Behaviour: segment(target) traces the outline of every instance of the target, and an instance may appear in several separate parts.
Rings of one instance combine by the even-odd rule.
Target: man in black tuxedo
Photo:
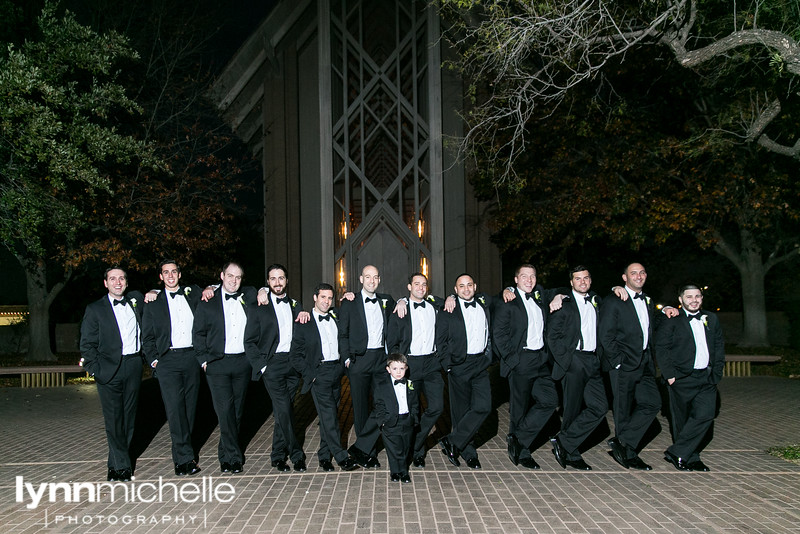
[[[262,379],[272,401],[274,420],[271,466],[282,472],[291,471],[286,462],[287,456],[292,462],[296,472],[306,472],[305,455],[294,432],[293,413],[294,400],[300,381],[300,374],[293,368],[290,355],[294,322],[308,322],[309,312],[304,312],[300,303],[287,295],[286,288],[288,281],[286,269],[283,265],[273,264],[267,268],[269,293],[266,305],[260,306],[250,312],[245,332],[245,351],[251,365],[253,380]]]
[[[578,448],[606,416],[608,405],[598,354],[598,308],[600,304],[600,297],[591,289],[591,275],[586,267],[579,265],[570,271],[571,294],[566,297],[562,307],[550,317],[546,333],[547,343],[554,359],[553,378],[561,381],[563,394],[562,424],[560,433],[552,440],[554,455],[562,468],[571,467],[582,470],[592,470],[583,459]]]
[[[159,264],[159,277],[164,284],[164,288],[153,301],[145,304],[142,322],[142,340],[145,359],[153,369],[158,380],[169,426],[172,445],[172,454],[176,476],[195,475],[201,470],[196,461],[191,439],[195,420],[197,401],[203,372],[196,359],[192,343],[192,332],[195,311],[201,298],[202,289],[197,286],[180,286],[181,271],[176,261],[168,258]]]
[[[452,313],[440,313],[437,317],[435,343],[442,367],[448,374],[452,431],[440,440],[441,449],[453,466],[460,466],[459,456],[463,456],[469,468],[481,469],[476,448],[472,440],[491,410],[491,387],[487,369],[491,363],[490,316],[488,297],[482,294],[476,295],[477,286],[470,274],[462,274],[456,279],[455,290],[457,297],[456,306]]]
[[[673,443],[665,452],[665,460],[673,464],[678,470],[709,471],[708,467],[701,461],[699,455],[703,441],[714,420],[716,408],[717,386],[723,375],[725,360],[723,334],[716,314],[701,309],[703,300],[702,290],[695,284],[682,287],[678,298],[684,311],[676,317],[662,322],[656,333],[656,353],[662,375],[666,378],[669,388]]]
[[[615,460],[624,467],[651,471],[651,467],[638,456],[637,449],[641,440],[661,408],[661,400],[655,381],[655,369],[651,346],[651,339],[654,328],[654,321],[662,315],[655,314],[652,300],[642,292],[647,276],[645,268],[639,263],[632,263],[626,267],[622,276],[629,299],[624,300],[614,297],[605,299],[599,315],[599,340],[603,350],[601,360],[604,370],[608,371],[614,396],[613,405],[615,436],[608,442]]]
[[[127,281],[126,271],[113,267],[106,270],[104,276],[104,285],[108,292],[105,296],[87,306],[81,326],[80,350],[82,355],[81,362],[87,373],[95,378],[102,408],[109,451],[107,481],[130,481],[133,477],[133,467],[129,451],[133,435],[142,374],[141,335],[141,312],[143,297],[141,293],[132,290],[126,297]]]
[[[558,292],[546,289],[536,283],[536,268],[530,264],[523,264],[517,268],[515,275],[515,299],[497,306],[493,323],[493,339],[496,351],[500,354],[500,375],[509,379],[509,404],[510,422],[507,440],[509,457],[515,465],[520,464],[529,469],[540,469],[539,464],[531,457],[530,446],[558,407],[558,394],[550,372],[552,367],[544,333],[549,311],[549,304]]]
[[[355,433],[358,438],[365,432],[374,432],[374,422],[369,421],[370,408],[369,400],[374,378],[385,373],[386,350],[385,345],[385,335],[388,318],[395,306],[395,301],[390,295],[376,292],[380,283],[379,271],[375,266],[367,265],[362,270],[360,278],[362,290],[355,295],[355,300],[342,300],[338,325],[339,331],[339,353],[345,361],[345,366],[350,385],[350,390],[353,407],[353,417]],[[362,463],[365,468],[380,467],[374,449]],[[357,460],[362,461],[361,457],[357,455]],[[367,423],[369,427],[365,430]]]
[[[437,315],[444,305],[442,299],[428,294],[428,279],[423,273],[414,273],[409,279],[408,289],[410,293],[407,312],[402,318],[395,312],[390,316],[387,329],[387,346],[390,354],[397,353],[407,355],[408,375],[417,391],[425,396],[426,408],[419,419],[419,427],[414,440],[412,454],[414,467],[424,467],[426,455],[425,441],[443,411],[444,405],[443,397],[444,387],[441,364],[437,355],[435,343],[435,328]]]
[[[244,349],[244,336],[248,312],[257,307],[257,291],[252,287],[241,287],[243,272],[242,267],[233,261],[224,266],[220,275],[222,283],[207,302],[201,302],[196,309],[192,335],[196,358],[205,372],[219,424],[220,434],[218,453],[221,471],[225,473],[240,473],[243,469],[243,456],[238,438],[245,398],[252,371]]]
[[[344,371],[344,366],[339,351],[338,321],[335,313],[331,309],[334,297],[333,286],[321,282],[314,290],[314,308],[309,321],[304,324],[295,322],[291,348],[291,359],[293,367],[302,375],[303,381],[302,393],[311,392],[318,413],[320,433],[320,447],[318,451],[318,460],[323,471],[330,472],[334,470],[331,458],[335,459],[342,470],[349,471],[359,467],[341,445],[341,436],[338,417],[338,409],[341,393],[341,381]]]

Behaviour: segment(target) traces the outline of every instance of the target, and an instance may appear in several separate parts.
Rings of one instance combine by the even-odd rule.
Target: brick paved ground
[[[100,502],[67,503],[60,493],[52,504],[46,494],[36,509],[25,508],[32,501],[24,491],[22,503],[16,502],[16,476],[36,490],[45,482],[98,482],[105,473],[106,444],[95,386],[71,386],[48,389],[0,388],[0,532],[311,532],[412,532],[631,532],[800,532],[800,466],[766,455],[766,447],[800,442],[800,381],[759,377],[725,379],[721,387],[722,410],[716,424],[714,439],[703,456],[711,473],[679,473],[661,458],[670,438],[666,419],[659,417],[661,429],[641,455],[655,470],[647,473],[624,470],[611,459],[602,440],[610,432],[607,426],[595,439],[600,444],[583,455],[594,468],[591,472],[564,471],[557,465],[547,443],[533,453],[544,469],[535,473],[513,466],[506,457],[504,437],[508,416],[502,383],[494,377],[496,411],[480,433],[482,471],[451,467],[437,448],[430,452],[425,470],[412,469],[412,485],[389,483],[386,456],[381,452],[382,469],[370,471],[320,473],[315,453],[319,441],[313,406],[306,396],[298,400],[299,419],[304,430],[310,470],[304,474],[278,474],[269,467],[272,426],[268,400],[260,383],[251,389],[243,438],[248,443],[245,470],[241,475],[221,476],[216,459],[218,434],[207,399],[202,402],[205,423],[197,431],[203,473],[189,480],[172,476],[168,433],[155,380],[144,381],[137,444],[142,451],[137,466],[135,484],[170,482],[182,486],[189,482],[213,484],[230,483],[235,492],[232,502],[174,503],[169,497],[153,503],[112,500],[106,490]],[[350,428],[349,413],[342,413],[343,424]],[[153,493],[145,485],[144,498]]]

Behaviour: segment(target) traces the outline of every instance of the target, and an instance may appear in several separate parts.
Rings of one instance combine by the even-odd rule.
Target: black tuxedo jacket
[[[578,304],[570,293],[562,302],[562,308],[552,314],[545,332],[548,346],[554,360],[553,379],[560,380],[570,367],[575,351],[581,339],[581,319]],[[594,312],[599,316],[598,309],[601,302],[596,293],[591,291],[587,294],[592,300]],[[599,338],[596,334],[598,352],[601,347]],[[599,317],[597,322],[599,326]]]
[[[245,331],[244,345],[246,354],[251,364],[252,370],[252,380],[259,380],[262,368],[269,365],[277,349],[280,339],[280,334],[277,316],[271,294],[268,303],[257,307],[250,311]],[[294,320],[303,309],[299,302],[294,299],[290,298],[290,308]]]
[[[106,293],[103,297],[87,306],[81,325],[80,349],[83,360],[83,365],[87,373],[93,376],[98,383],[105,384],[114,378],[120,366],[122,359],[122,339],[113,309]],[[133,308],[137,322],[141,330],[141,312],[144,302],[143,295],[137,291],[129,291],[124,297]]]
[[[339,311],[339,350],[340,356],[344,361],[352,356],[362,355],[367,351],[368,336],[363,296],[360,290],[353,301],[345,300],[341,302],[341,307]],[[385,347],[388,319],[395,306],[395,302],[389,294],[375,293],[383,316],[384,342]]]
[[[171,327],[169,307],[167,299],[171,298],[166,290],[162,290],[158,295],[155,300],[145,305],[142,320],[142,344],[145,358],[148,364],[152,365],[153,361],[160,358],[167,353],[171,345]],[[201,299],[203,290],[197,285],[182,286],[188,293],[185,297],[193,315]]]
[[[443,369],[447,371],[454,365],[462,364],[466,359],[467,349],[467,339],[466,326],[460,304],[458,301],[452,313],[444,312],[437,315],[435,340],[438,356]],[[484,354],[486,367],[490,366],[492,359],[492,319],[490,310],[491,298],[484,294],[476,294],[474,299],[485,312],[489,334],[488,341]]]
[[[682,309],[678,316],[661,322],[656,333],[655,345],[658,364],[665,379],[675,378],[680,379],[690,375],[694,368],[696,345],[689,321],[685,313]],[[704,325],[709,356],[709,366],[711,370],[711,383],[718,384],[722,377],[725,363],[724,345],[722,331],[717,317],[714,313],[701,310],[700,314],[706,318]]]
[[[389,354],[398,353],[408,355],[412,339],[413,333],[412,323],[410,315],[410,311],[414,303],[409,299],[407,313],[402,319],[398,317],[396,313],[392,313],[389,318],[386,334],[386,344]],[[425,298],[426,306],[432,306],[437,316],[444,305],[444,299],[430,295]]]
[[[520,355],[527,339],[528,317],[524,302],[525,296],[516,287],[514,290],[516,297],[513,301],[503,302],[501,297],[497,299],[493,324],[493,341],[496,351],[500,357],[501,367],[501,376],[507,377],[510,373],[519,363]],[[537,284],[533,289],[534,293],[539,292],[540,298],[534,300],[542,311],[544,329],[543,334],[545,341],[544,351],[548,349],[546,339],[544,335],[547,329],[548,316],[550,315],[549,303],[560,290],[545,290],[542,286]]]
[[[645,351],[642,350],[643,340],[642,331],[632,298],[622,302],[614,293],[604,299],[599,316],[599,335],[598,342],[602,347],[602,357],[603,369],[607,371],[615,368],[619,365],[620,370],[627,371],[637,369],[642,363],[643,358],[647,355],[645,364],[651,366],[651,371],[655,372],[652,355],[653,335],[656,326],[655,322],[660,321],[662,313],[655,313],[653,300],[644,293],[649,318],[648,345]]]
[[[309,391],[314,380],[317,376],[318,369],[323,359],[322,343],[317,320],[311,312],[311,318],[306,324],[294,323],[291,351],[292,366],[303,376],[303,384],[301,394]],[[329,314],[336,323],[340,325],[338,312],[331,310]],[[344,359],[340,352],[339,366],[344,370]]]
[[[196,308],[193,327],[193,344],[196,358],[201,365],[204,361],[209,363],[223,358],[225,346],[224,298],[222,286],[216,289],[212,298],[205,302],[201,301]],[[242,297],[244,310],[247,315],[257,307],[257,290],[250,286],[239,288]]]
[[[394,389],[394,380],[387,370],[386,375],[374,380],[373,396],[374,406],[372,414],[379,426],[385,425],[389,427],[393,427],[397,425],[399,417],[399,405]],[[413,383],[409,380],[406,385],[407,389],[407,400],[410,416],[415,426],[419,421],[419,412],[418,395],[414,387]]]

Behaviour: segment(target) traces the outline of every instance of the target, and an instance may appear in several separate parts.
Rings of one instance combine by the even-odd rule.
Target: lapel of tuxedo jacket
[[[119,327],[113,307],[107,295],[100,300],[103,302],[103,308],[105,311],[102,315],[104,323],[104,330],[108,332],[115,332],[120,354],[122,350],[122,339]]]

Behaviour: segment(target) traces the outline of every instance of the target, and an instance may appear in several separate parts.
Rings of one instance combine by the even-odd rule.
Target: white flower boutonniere
[[[137,302],[136,298],[132,298],[128,301],[130,301],[132,307],[135,308],[137,307]]]
[[[291,299],[291,307],[294,308],[297,306],[297,301],[295,299]]]
[[[708,327],[708,315],[704,315],[706,314],[702,315],[700,319],[701,319],[702,323],[705,327]]]
[[[413,391],[414,389],[413,384],[411,380],[407,380],[407,387],[408,389]]]
[[[429,295],[425,298],[431,302],[434,302],[435,300],[433,296],[434,295]]]
[[[381,305],[384,310],[386,309],[387,301],[387,299],[381,299]]]
[[[536,302],[541,302],[541,298],[540,293],[538,290],[534,292],[534,298]]]
[[[594,308],[597,308],[598,305],[597,300],[597,295],[593,295],[590,301]]]
[[[191,291],[191,287],[185,287],[184,290],[184,294],[187,298],[188,297]]]
[[[241,294],[237,299],[238,302],[243,306],[245,306],[245,302],[243,297]]]
[[[330,313],[329,311],[329,315],[335,319],[339,320],[338,319],[336,315],[332,310]]]
[[[485,302],[484,297],[479,297],[478,299],[482,306],[485,306]]]
[[[645,300],[647,305],[649,306],[651,301],[650,302],[650,298],[649,296],[645,296]]]

